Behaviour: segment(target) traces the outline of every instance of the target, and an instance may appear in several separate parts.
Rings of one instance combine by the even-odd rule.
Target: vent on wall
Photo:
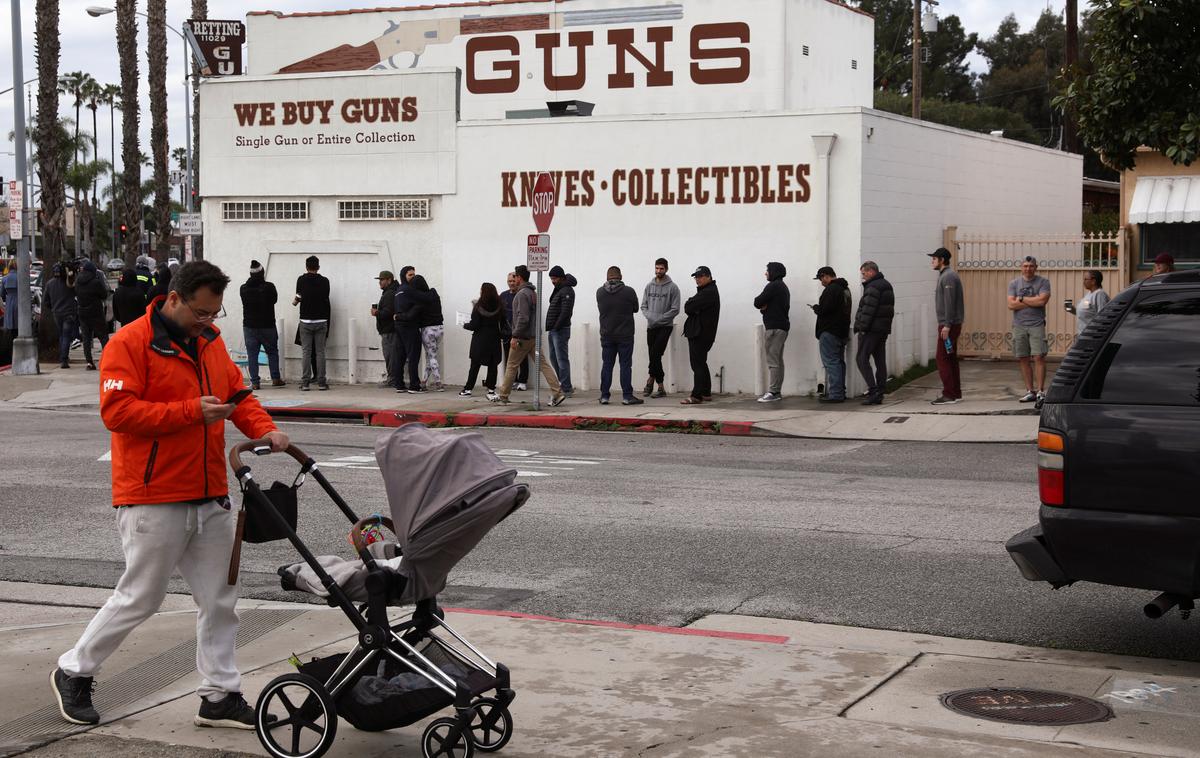
[[[853,70],[857,70],[857,60],[853,59],[852,59],[851,63],[851,67]]]
[[[227,221],[305,221],[309,220],[309,203],[305,201],[226,201],[222,204],[222,220]]]
[[[406,199],[338,201],[338,219],[344,221],[355,221],[430,220],[430,202],[429,198],[410,198]]]
[[[809,46],[803,44],[802,49],[802,55],[807,56],[809,56]]]

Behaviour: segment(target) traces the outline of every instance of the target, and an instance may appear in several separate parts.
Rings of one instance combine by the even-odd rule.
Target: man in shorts
[[[1032,256],[1026,256],[1021,263],[1021,274],[1008,284],[1007,306],[1013,314],[1012,334],[1014,354],[1018,359],[1027,392],[1019,399],[1023,403],[1043,400],[1046,373],[1045,358],[1047,351],[1045,307],[1051,296],[1050,280],[1037,275],[1038,261]],[[1033,380],[1036,369],[1036,386]]]

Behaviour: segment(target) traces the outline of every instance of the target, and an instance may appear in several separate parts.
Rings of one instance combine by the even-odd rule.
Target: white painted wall
[[[496,65],[518,65],[518,91],[502,94],[474,93],[463,87],[462,116],[470,120],[503,118],[507,110],[542,109],[549,100],[579,99],[595,103],[597,115],[722,112],[760,112],[872,104],[873,18],[830,0],[757,0],[750,4],[721,0],[572,0],[568,2],[531,1],[490,4],[465,3],[457,7],[406,7],[309,14],[253,12],[247,16],[248,75],[273,75],[286,66],[342,45],[362,46],[389,34],[427,42],[417,65],[468,69],[467,41],[470,36],[455,30],[460,18],[493,19],[549,13],[562,41],[553,56],[553,73],[564,77],[576,73],[576,51],[567,45],[570,32],[591,32],[594,44],[586,52],[586,83],[579,89],[547,89],[544,51],[536,47],[536,38],[550,29],[535,29],[486,35],[510,34],[519,41],[519,53],[489,52],[474,57],[482,78],[504,78],[508,73]],[[749,31],[750,76],[746,81],[701,85],[692,81],[692,32],[697,25],[745,23]],[[647,86],[645,67],[630,58],[628,70],[635,74],[636,85],[629,89],[610,89],[607,77],[616,71],[616,50],[607,43],[610,30],[634,29],[637,50],[653,61],[655,51],[645,35],[648,28],[672,26],[672,40],[664,46],[666,67],[674,75],[671,86]],[[580,13],[664,9],[680,17],[673,20],[578,23]],[[382,69],[406,69],[415,62],[412,53],[401,53],[378,64]],[[702,44],[705,49],[743,48],[738,40],[726,39]],[[736,66],[731,58],[699,62],[704,69]],[[800,44],[810,45],[810,57],[801,57]],[[850,60],[859,60],[858,69],[851,69]]]

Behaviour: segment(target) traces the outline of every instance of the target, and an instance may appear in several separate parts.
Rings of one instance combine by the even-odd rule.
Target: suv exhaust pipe
[[[1151,619],[1159,619],[1176,606],[1179,606],[1181,618],[1188,619],[1194,607],[1194,602],[1190,597],[1163,592],[1143,608],[1146,616]]]

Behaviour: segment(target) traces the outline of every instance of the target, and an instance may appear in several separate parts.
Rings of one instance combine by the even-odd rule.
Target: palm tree
[[[116,161],[115,150],[112,146],[115,141],[115,125],[114,110],[119,107],[119,98],[121,91],[121,86],[112,84],[104,84],[101,94],[102,103],[109,106],[110,113],[110,143],[110,185],[116,187],[118,181],[115,166]],[[110,233],[112,238],[110,245],[111,253],[114,257],[120,256],[116,242],[116,232],[117,220],[120,214],[119,193],[113,193]]]
[[[193,60],[191,81],[193,100],[192,116],[193,120],[192,129],[192,175],[190,184],[191,190],[198,201],[199,195],[200,115],[200,102],[196,85],[200,78],[199,64]],[[208,0],[192,0],[192,8],[191,19],[208,19]],[[201,257],[199,251],[202,238],[192,240],[196,246],[194,253],[197,258]]]
[[[138,135],[139,123],[136,8],[136,0],[116,0],[115,7],[117,18],[116,28],[118,53],[121,73],[121,109],[123,114],[122,187],[123,221],[131,231],[140,228],[141,209],[140,194],[140,165],[138,161],[139,145]],[[132,266],[140,248],[140,234],[133,233],[126,236],[125,255],[126,263]]]
[[[169,173],[169,153],[167,119],[166,72],[167,60],[166,27],[166,0],[147,0],[147,50],[151,121],[151,143],[153,158],[153,174],[155,187],[154,214],[157,233],[157,254],[164,259],[169,253],[169,232],[171,220]]]
[[[57,140],[58,113],[59,107],[58,70],[60,55],[60,42],[59,33],[60,17],[58,0],[37,0],[35,14],[36,60],[38,75],[38,101],[35,143],[39,152],[48,155],[54,153]],[[38,174],[42,189],[41,204],[44,217],[42,229],[43,257],[47,264],[61,260],[64,240],[64,192],[63,173],[57,161],[38,161]]]
[[[61,93],[70,95],[74,98],[75,116],[75,130],[74,141],[78,144],[79,123],[81,110],[84,100],[84,92],[94,81],[90,74],[80,71],[66,73],[59,80],[59,89]],[[74,188],[73,199],[76,210],[74,228],[70,231],[74,241],[75,256],[79,256],[81,247],[80,222],[80,215],[78,211],[80,204],[78,188]],[[76,151],[74,163],[78,164],[80,154]]]

